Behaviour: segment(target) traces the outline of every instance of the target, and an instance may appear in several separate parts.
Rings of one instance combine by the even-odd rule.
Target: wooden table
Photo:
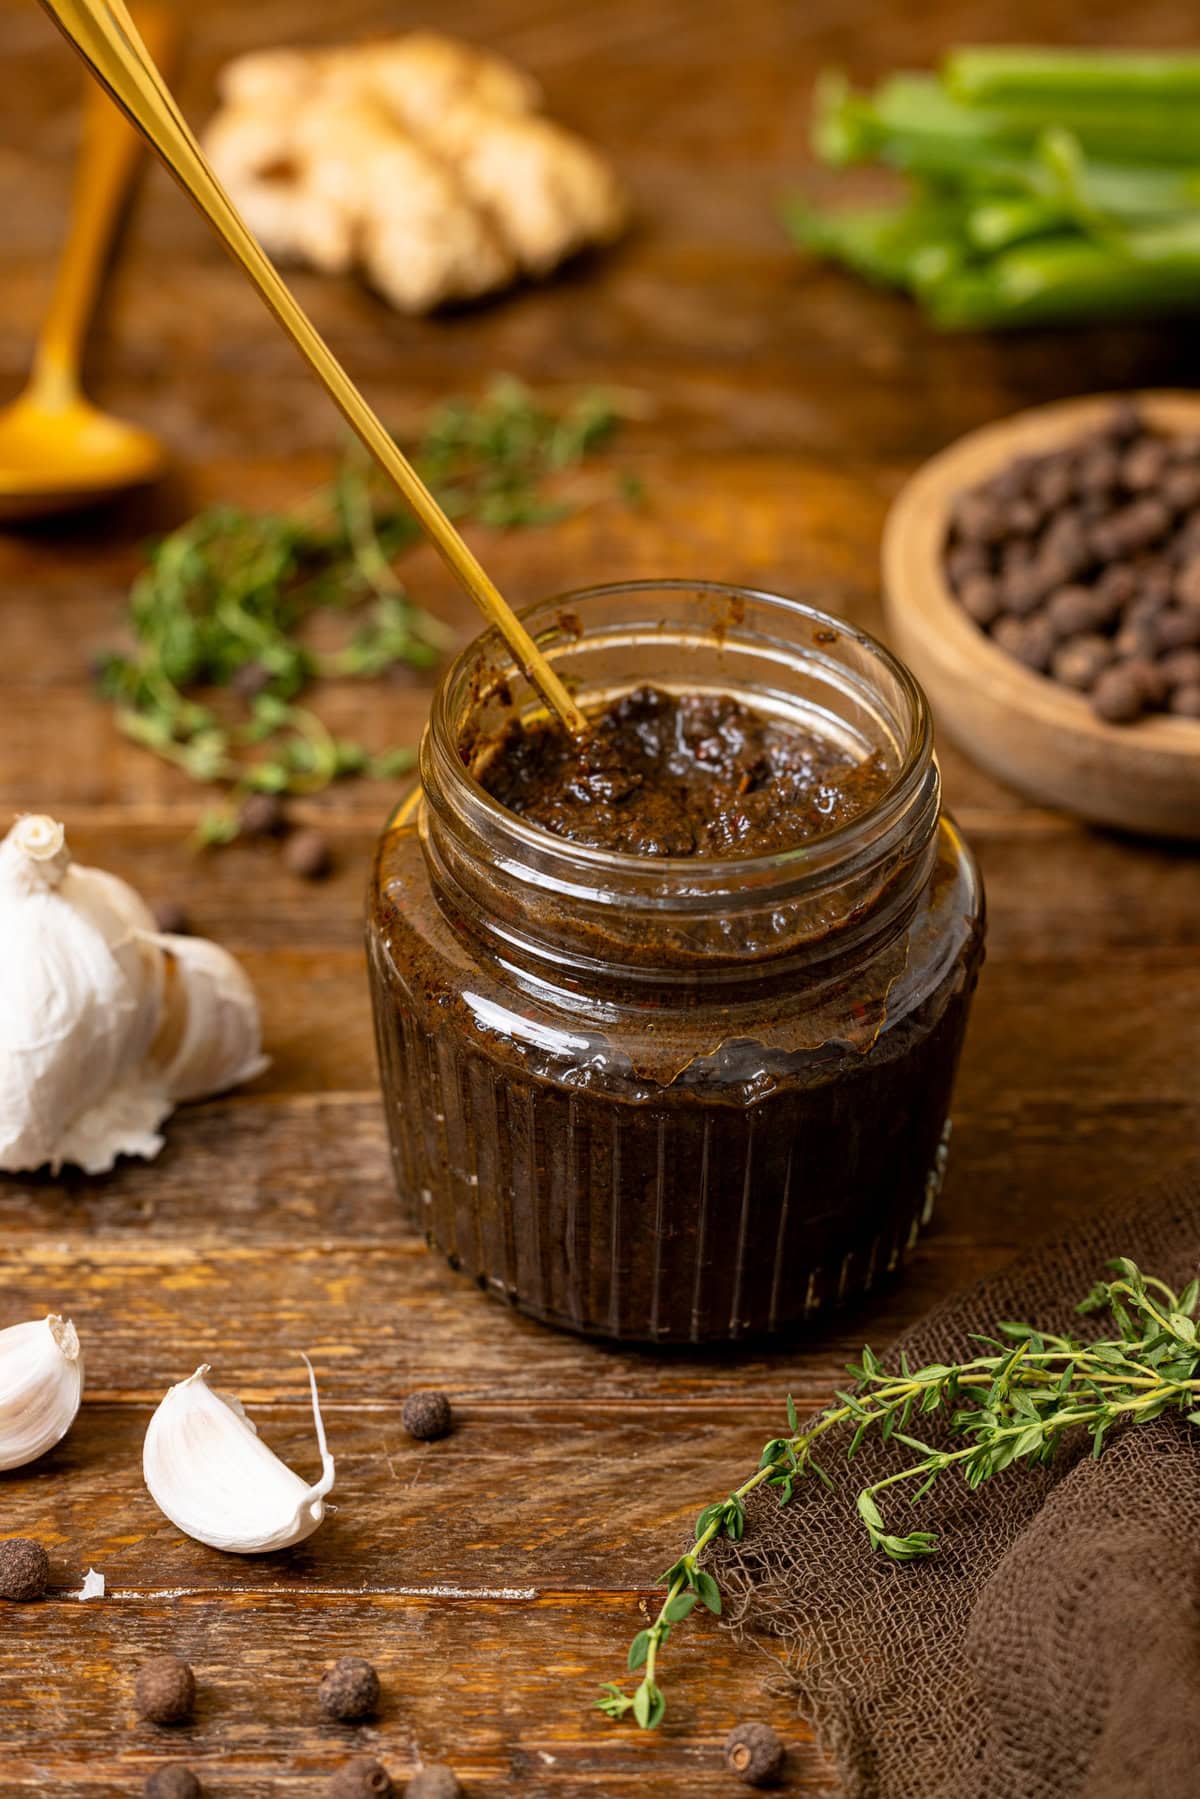
[[[589,1708],[598,1682],[618,1676],[648,1583],[675,1552],[700,1501],[728,1490],[779,1423],[784,1390],[815,1405],[865,1334],[878,1344],[947,1290],[996,1266],[1024,1241],[1185,1157],[1200,1127],[1200,871],[1191,853],[1116,840],[1023,804],[942,744],[947,793],[986,870],[991,944],[958,1096],[952,1169],[939,1216],[899,1285],[779,1352],[662,1356],[606,1352],[509,1317],[397,1226],[378,1100],[358,919],[370,847],[392,795],[360,784],[310,806],[337,846],[337,874],[320,888],[295,883],[270,851],[246,847],[194,861],[182,846],[198,805],[189,784],[122,740],[88,690],[87,658],[110,641],[143,535],[220,496],[265,505],[291,501],[327,467],[336,423],[293,353],[159,170],[147,180],[96,336],[90,374],[96,397],[163,432],[180,459],[172,486],[107,518],[0,539],[0,809],[49,809],[65,819],[76,852],[188,907],[196,926],[241,954],[261,994],[272,1070],[243,1092],[178,1115],[161,1158],[102,1179],[11,1179],[0,1185],[0,1325],[61,1308],[87,1343],[89,1391],[78,1425],[59,1452],[0,1484],[0,1533],[30,1532],[50,1546],[55,1590],[44,1605],[4,1611],[0,1637],[0,1792],[131,1793],[168,1752],[191,1761],[213,1795],[318,1794],[352,1734],[316,1720],[312,1687],[330,1657],[359,1651],[381,1667],[387,1704],[363,1739],[403,1775],[421,1755],[452,1760],[473,1793],[570,1796],[729,1792],[717,1745],[737,1718],[770,1717],[793,1741],[792,1788],[823,1791],[830,1776],[784,1700],[764,1695],[765,1661],[695,1620],[670,1648],[668,1722],[656,1738],[608,1724]],[[997,13],[959,0],[910,4],[700,0],[442,0],[438,23],[486,39],[536,70],[560,114],[611,147],[639,197],[640,226],[624,248],[557,283],[439,322],[405,322],[351,284],[299,278],[300,295],[388,417],[409,428],[432,400],[508,369],[549,388],[615,380],[652,398],[656,415],[629,433],[621,457],[645,477],[646,508],[594,507],[559,529],[479,542],[503,587],[518,600],[602,577],[695,573],[780,587],[877,625],[877,545],[885,508],[908,469],[962,431],[1019,406],[1079,390],[1194,379],[1197,333],[1159,326],[1013,338],[937,338],[904,303],[800,262],[784,242],[773,208],[806,167],[806,96],[820,67],[843,62],[865,77],[979,32],[1086,39],[1136,29],[1162,44],[1188,35],[1184,9],[1022,0]],[[300,1349],[314,1357],[338,1468],[337,1517],[292,1555],[234,1561],[180,1539],[142,1490],[140,1440],[160,1394],[204,1359],[250,1405],[268,1441],[302,1468],[315,1466]],[[27,0],[2,0],[0,379],[20,379],[62,226],[76,126],[77,68]],[[231,51],[335,30],[334,11],[300,0],[256,7],[212,0],[193,8],[182,94],[193,118],[209,109],[215,68]],[[129,1684],[142,1658],[170,1645],[196,1664],[202,1695],[195,1727],[166,1739],[133,1719]],[[417,1385],[447,1388],[460,1421],[450,1441],[421,1449],[400,1430],[399,1403]],[[428,698],[420,686],[372,691],[363,730],[380,740],[416,738]],[[337,31],[419,21],[420,9],[342,0]],[[467,626],[441,569],[419,554],[408,571],[420,595]],[[72,1595],[89,1565],[105,1572],[108,1597],[82,1606]],[[322,705],[335,722],[358,716],[360,692],[330,690]]]

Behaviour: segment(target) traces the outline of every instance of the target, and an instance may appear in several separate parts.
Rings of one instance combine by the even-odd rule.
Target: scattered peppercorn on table
[[[209,1795],[315,1798],[356,1754],[383,1761],[401,1789],[419,1763],[452,1765],[468,1794],[580,1799],[732,1793],[721,1747],[735,1723],[773,1724],[788,1745],[784,1790],[827,1793],[831,1773],[784,1699],[763,1693],[764,1660],[698,1621],[674,1643],[669,1713],[656,1734],[610,1723],[592,1708],[704,1500],[745,1473],[791,1392],[801,1412],[824,1399],[866,1337],[879,1346],[939,1296],[1193,1151],[1200,1122],[1200,865],[1188,854],[1106,836],[1022,803],[941,743],[947,800],[981,858],[989,893],[990,945],[957,1095],[950,1169],[938,1215],[898,1281],[786,1347],[664,1356],[598,1348],[506,1313],[399,1225],[380,1105],[360,928],[369,856],[396,789],[368,780],[297,807],[332,861],[319,883],[288,867],[267,835],[195,858],[184,847],[199,804],[189,781],[121,736],[89,685],[87,660],[109,644],[144,540],[217,499],[286,508],[327,477],[338,429],[300,363],[202,226],[156,169],[138,201],[91,359],[95,397],[167,437],[182,467],[172,484],[109,515],[0,538],[0,808],[61,816],[80,860],[111,869],[241,957],[259,992],[271,1068],[235,1095],[179,1110],[161,1158],[104,1177],[0,1181],[0,1327],[55,1310],[74,1319],[87,1353],[87,1389],[77,1425],[53,1454],[0,1480],[0,1535],[34,1538],[49,1550],[49,1593],[30,1604],[0,1600],[0,1795],[134,1795],[157,1767],[190,1765]],[[808,97],[819,69],[842,62],[864,83],[900,62],[924,67],[979,26],[966,4],[930,0],[904,17],[874,0],[848,33],[841,7],[745,0],[733,44],[718,0],[615,0],[600,10],[565,0],[446,0],[435,22],[515,57],[542,81],[556,116],[610,154],[641,218],[629,241],[561,280],[432,322],[398,318],[350,280],[297,276],[301,298],[385,416],[410,433],[435,402],[507,370],[553,391],[611,382],[651,403],[617,450],[647,491],[641,508],[597,507],[543,532],[477,537],[503,591],[522,601],[603,579],[707,575],[803,596],[877,629],[879,527],[904,474],[967,428],[1074,391],[1174,385],[1190,378],[1189,328],[1157,324],[1004,338],[936,336],[906,300],[796,258],[774,208],[806,164]],[[337,1478],[330,1517],[308,1541],[281,1555],[229,1558],[180,1536],[144,1491],[140,1453],[148,1420],[166,1388],[208,1361],[288,1466],[315,1478],[311,1405],[300,1350],[313,1357]],[[37,12],[0,0],[9,99],[0,135],[0,212],[5,219],[2,375],[14,391],[41,311],[68,190],[78,67]],[[192,119],[208,115],[218,66],[257,45],[258,18],[232,0],[191,7],[181,96]],[[329,686],[322,716],[357,737],[414,742],[429,704],[427,682]],[[187,1662],[197,1690],[187,1721],[165,1728],[138,1716],[137,1671],[162,1654]],[[344,1656],[377,1670],[381,1698],[361,1722],[322,1701],[320,1682]],[[419,550],[405,569],[415,594],[465,634],[472,623],[431,554]],[[333,29],[326,10],[295,0],[271,16],[278,41],[317,42]],[[1006,0],[990,19],[990,35],[1036,41],[1047,25],[1034,0]],[[411,1436],[400,1412],[415,1391],[449,1396],[452,1428],[429,1415]],[[1146,20],[1167,41],[1188,37],[1183,4]],[[1079,0],[1055,25],[1089,39],[1101,27]],[[383,0],[363,0],[353,29],[395,28]],[[89,1567],[105,1575],[104,1598],[76,1598]]]

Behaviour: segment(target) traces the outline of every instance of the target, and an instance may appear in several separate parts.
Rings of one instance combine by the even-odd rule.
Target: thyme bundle
[[[719,1615],[723,1601],[716,1578],[700,1564],[705,1551],[719,1536],[740,1541],[746,1526],[745,1499],[762,1485],[775,1488],[781,1506],[792,1500],[798,1481],[812,1475],[832,1489],[834,1480],[813,1454],[821,1439],[847,1434],[846,1459],[850,1461],[870,1431],[910,1452],[903,1466],[860,1489],[856,1509],[872,1548],[903,1564],[937,1552],[937,1534],[920,1528],[901,1534],[888,1529],[880,1499],[904,1488],[915,1505],[943,1475],[957,1471],[972,1489],[1022,1460],[1048,1465],[1068,1431],[1087,1431],[1097,1458],[1112,1427],[1144,1423],[1175,1407],[1200,1426],[1200,1350],[1196,1326],[1200,1281],[1193,1280],[1180,1294],[1124,1257],[1107,1265],[1118,1278],[1098,1282],[1076,1309],[1082,1314],[1109,1312],[1117,1334],[1087,1343],[1011,1321],[996,1325],[1000,1337],[976,1336],[986,1353],[953,1365],[933,1364],[912,1370],[902,1354],[898,1372],[888,1372],[869,1348],[849,1370],[855,1383],[802,1430],[792,1398],[787,1399],[788,1434],[765,1444],[757,1471],[725,1499],[706,1505],[696,1520],[693,1545],[659,1578],[667,1593],[655,1620],[633,1638],[626,1661],[630,1671],[645,1670],[633,1695],[608,1682],[596,1706],[611,1719],[631,1713],[642,1728],[655,1728],[666,1712],[658,1680],[658,1658],[672,1631],[699,1604]],[[934,1446],[911,1432],[912,1421],[937,1412],[946,1422],[946,1442]]]
[[[236,801],[251,793],[306,794],[358,773],[386,779],[412,767],[413,749],[400,747],[372,754],[359,742],[334,735],[306,700],[320,678],[371,679],[398,664],[430,669],[454,643],[453,633],[411,597],[394,564],[421,536],[415,521],[357,443],[343,453],[334,480],[292,514],[252,513],[231,503],[210,507],[152,547],[147,566],[131,589],[128,617],[134,648],[102,657],[97,680],[124,733],[200,782],[223,785]],[[502,529],[545,526],[569,514],[579,498],[559,481],[611,438],[619,418],[611,399],[585,392],[557,414],[539,407],[522,384],[506,376],[495,381],[479,403],[451,402],[436,410],[413,454],[417,466],[452,519]],[[204,843],[228,842],[239,830],[236,804],[205,814],[197,834]],[[309,629],[318,614],[335,614],[344,640],[332,651],[313,648]]]

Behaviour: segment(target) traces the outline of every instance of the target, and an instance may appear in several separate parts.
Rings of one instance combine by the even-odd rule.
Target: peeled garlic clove
[[[167,956],[166,984],[162,1020],[149,1058],[171,1100],[177,1102],[208,1096],[254,1077],[268,1065],[261,1052],[260,1018],[254,991],[241,965],[218,944],[199,938],[159,935],[154,940]]]
[[[83,1361],[75,1326],[56,1314],[44,1319],[21,1324],[0,1331],[0,1471],[23,1467],[53,1448],[68,1432],[79,1410],[83,1388]]]
[[[202,1365],[191,1377],[170,1389],[153,1416],[145,1438],[143,1463],[145,1482],[158,1507],[186,1536],[229,1553],[252,1554],[282,1549],[307,1539],[324,1520],[324,1499],[334,1485],[334,1460],[328,1453],[313,1371],[307,1357],[314,1417],[323,1470],[321,1481],[309,1487],[263,1444],[238,1400],[218,1393],[208,1386],[209,1365]]]

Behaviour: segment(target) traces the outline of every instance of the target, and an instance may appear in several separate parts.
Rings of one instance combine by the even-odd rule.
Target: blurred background
[[[263,46],[341,41],[430,24],[512,57],[542,82],[550,114],[583,134],[615,164],[632,193],[636,222],[626,240],[550,281],[435,320],[402,319],[356,282],[296,274],[298,295],[389,419],[404,426],[431,400],[505,369],[537,383],[617,382],[652,396],[657,415],[638,437],[638,453],[660,457],[660,497],[682,510],[677,548],[655,546],[654,572],[696,569],[698,555],[719,560],[707,573],[791,584],[834,576],[867,586],[874,562],[847,567],[852,548],[813,534],[805,493],[857,472],[858,501],[881,512],[890,480],[964,428],[1032,401],[1094,388],[1191,382],[1196,368],[1195,332],[1156,324],[1010,337],[945,338],[931,331],[912,306],[799,256],[786,239],[778,208],[798,186],[814,197],[880,188],[873,172],[845,175],[816,166],[808,146],[811,97],[820,70],[841,67],[863,86],[898,68],[927,68],[952,44],[987,39],[1172,46],[1186,37],[1190,16],[1179,4],[812,4],[743,0],[735,15],[716,0],[613,0],[602,8],[559,0],[446,0],[433,20],[417,6],[353,2],[335,10],[294,0],[254,8],[203,0],[188,8],[174,83],[189,119],[199,127],[214,111],[216,73],[230,57]],[[202,223],[156,167],[149,170],[93,336],[88,370],[97,396],[165,435],[182,460],[325,451],[334,429],[326,402]],[[5,222],[0,303],[0,382],[20,382],[47,293],[47,268],[63,233],[78,127],[79,67],[30,0],[3,0],[0,28],[8,90],[0,126],[0,210]],[[757,542],[753,483],[739,463],[723,486],[739,535],[687,516],[687,477],[669,467],[672,455],[745,458],[758,452],[796,457],[795,528],[782,543]],[[624,549],[611,573],[637,572],[640,557]],[[710,484],[707,504],[720,508],[723,483]]]

